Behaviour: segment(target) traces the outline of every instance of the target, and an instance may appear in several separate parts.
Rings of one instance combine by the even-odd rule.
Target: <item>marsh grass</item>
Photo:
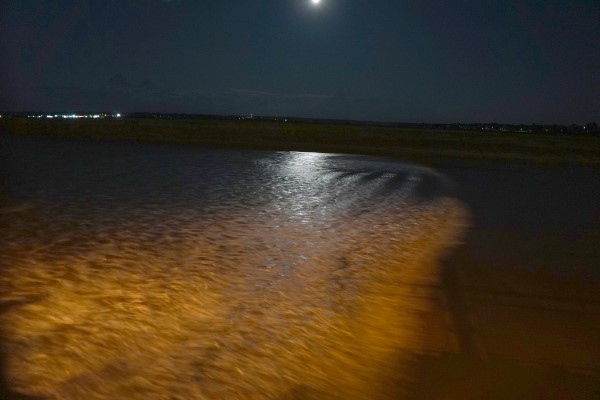
[[[1,132],[7,133],[107,140],[124,140],[144,142],[157,142],[273,150],[313,151],[377,155],[400,157],[410,161],[430,163],[440,160],[461,160],[475,163],[488,160],[493,161],[552,164],[576,163],[593,165],[600,163],[600,139],[595,137],[494,132],[435,130],[384,126],[290,122],[276,122],[249,120],[168,120],[146,119],[96,120],[68,120],[3,119],[0,123]]]

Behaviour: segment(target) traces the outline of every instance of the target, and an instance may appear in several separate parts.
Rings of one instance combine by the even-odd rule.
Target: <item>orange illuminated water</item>
[[[67,142],[11,138],[8,143],[14,151],[2,164],[8,193],[0,213],[2,260],[0,300],[4,306],[1,323],[6,382],[15,393],[60,399],[398,399],[403,385],[411,376],[411,354],[424,328],[420,315],[430,307],[427,300],[412,296],[411,285],[435,283],[438,278],[437,258],[461,236],[465,212],[461,204],[449,196],[450,185],[435,171],[382,159],[311,153],[256,152],[161,146]]]

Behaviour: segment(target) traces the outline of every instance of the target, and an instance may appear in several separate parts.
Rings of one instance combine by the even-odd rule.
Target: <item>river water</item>
[[[2,179],[0,296],[4,376],[10,390],[21,394],[60,399],[389,399],[401,396],[403,384],[411,379],[411,356],[426,328],[420,316],[430,308],[428,297],[415,294],[420,286],[435,285],[439,277],[438,258],[463,236],[466,210],[453,196],[453,184],[434,170],[382,158],[298,152],[268,152],[113,142],[99,142],[4,136],[2,140]]]

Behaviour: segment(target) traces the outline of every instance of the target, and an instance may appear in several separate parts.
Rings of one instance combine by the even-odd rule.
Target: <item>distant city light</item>
[[[120,118],[122,114],[118,113],[114,114],[115,113],[97,113],[93,114],[51,114],[31,115],[27,115],[28,118],[44,118],[51,119],[55,118],[70,119],[74,119],[89,118],[94,119],[107,118]],[[2,116],[0,114],[0,119]]]

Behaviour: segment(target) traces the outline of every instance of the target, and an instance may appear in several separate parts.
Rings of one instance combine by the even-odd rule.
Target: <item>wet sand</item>
[[[574,165],[558,167],[482,163],[477,168],[457,162],[439,164],[438,169],[457,183],[458,196],[468,204],[473,214],[473,224],[464,245],[454,250],[444,262],[442,283],[434,295],[438,309],[430,315],[432,335],[424,341],[424,354],[417,369],[420,377],[413,386],[410,398],[421,399],[600,399],[600,348],[597,341],[600,336],[600,198],[600,176],[597,169]]]

